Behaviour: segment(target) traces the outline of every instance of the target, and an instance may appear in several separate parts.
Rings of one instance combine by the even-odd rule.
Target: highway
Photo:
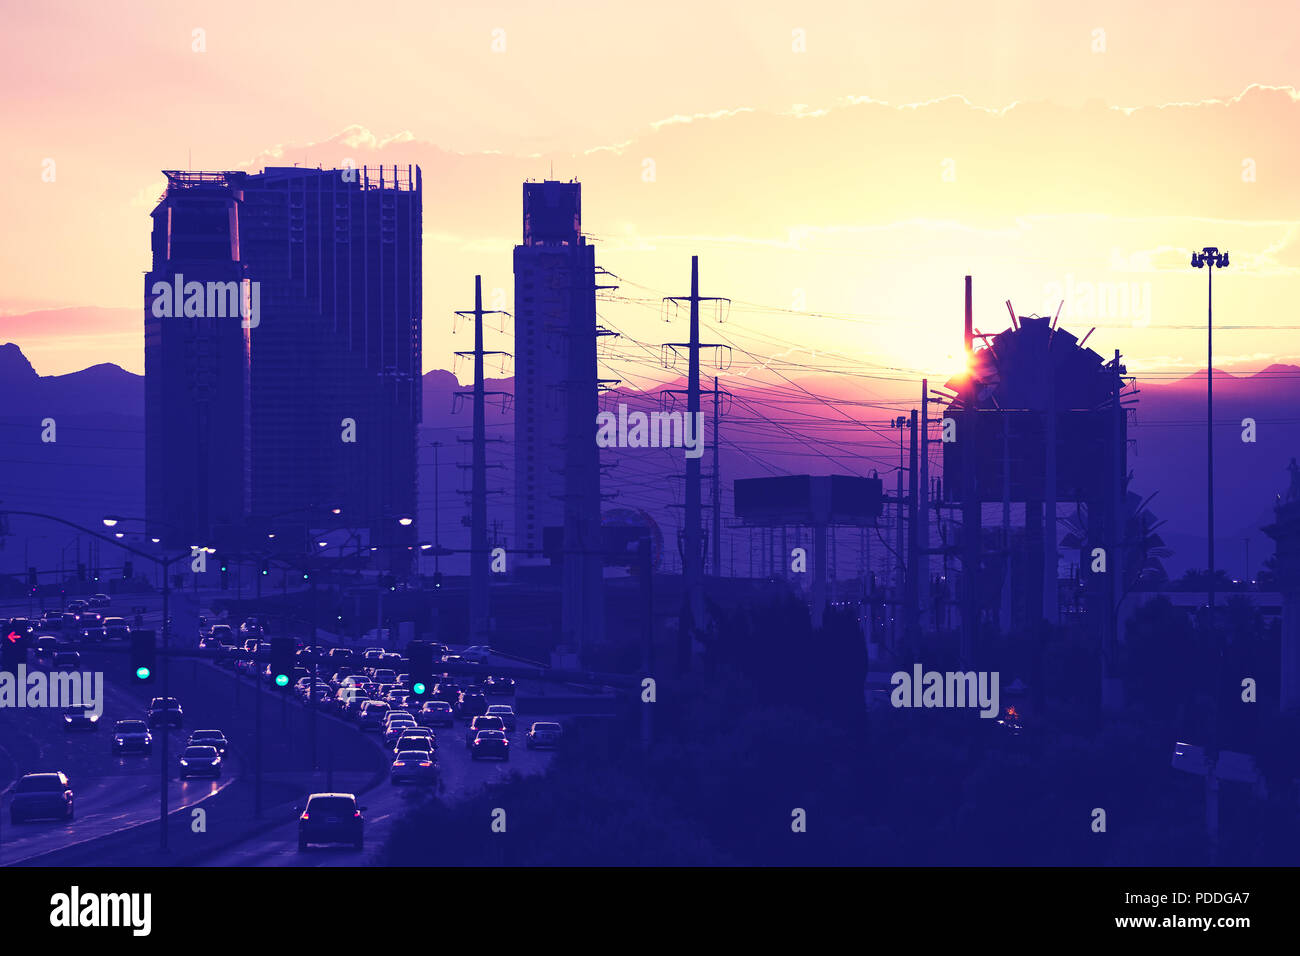
[[[281,797],[327,789],[325,773],[312,769],[307,753],[308,708],[296,697],[212,662],[173,661],[169,691],[185,708],[185,728],[170,733],[169,809],[191,808],[237,785],[246,792],[251,786],[256,733],[249,717],[259,694],[264,779],[276,799],[268,801],[263,821],[282,820],[243,836],[222,840],[198,862],[220,866],[355,866],[371,864],[398,818],[422,800],[458,801],[512,774],[543,774],[554,754],[526,749],[523,736],[533,719],[562,719],[562,715],[524,714],[509,737],[511,760],[473,760],[465,745],[466,722],[458,719],[453,728],[433,728],[438,740],[439,779],[436,785],[392,784],[377,773],[393,759],[376,731],[363,732],[347,719],[323,712],[315,715],[322,731],[328,723],[333,739],[347,742],[346,755],[328,754],[330,789],[356,792],[366,809],[366,847],[359,852],[350,847],[314,846],[304,853],[297,848],[297,817]],[[125,688],[127,659],[123,652],[89,646],[82,649],[82,670],[103,670],[106,676],[104,713],[97,731],[65,732],[60,710],[0,710],[0,772],[64,771],[75,793],[76,818],[71,822],[36,821],[15,826],[0,820],[0,866],[21,863],[158,820],[159,747],[152,755],[112,756],[108,751],[115,720],[143,717],[148,698],[162,692],[158,684]],[[178,781],[176,762],[191,730],[221,728],[231,740],[222,779]],[[124,616],[133,624],[132,606],[145,606],[145,627],[161,628],[160,595],[122,595],[100,613]],[[197,616],[200,605],[219,593],[172,593],[173,618]],[[27,616],[26,601],[0,606],[0,616]],[[173,841],[186,839],[185,815],[172,823]],[[172,647],[195,648],[197,638],[175,633]],[[493,656],[486,665],[517,665],[517,661]],[[157,840],[156,825],[140,830],[151,843]],[[491,703],[514,703],[513,697],[489,698]],[[332,644],[332,636],[319,631],[319,640]],[[520,692],[536,689],[521,681]]]

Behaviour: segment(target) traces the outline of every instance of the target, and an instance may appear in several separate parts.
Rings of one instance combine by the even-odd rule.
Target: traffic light
[[[396,587],[396,580],[395,575],[389,574],[385,574],[382,582],[384,587],[391,591],[395,591]]]
[[[260,566],[260,571],[261,575],[265,576],[269,575],[269,562],[266,560],[262,560]]]
[[[443,583],[443,576],[441,571],[435,571],[433,578],[433,586],[436,588],[441,588]]]
[[[221,581],[220,586],[222,590],[229,590],[229,577],[227,565],[223,562],[220,569],[221,575]]]
[[[290,677],[296,662],[296,641],[290,637],[271,638],[271,676],[275,685],[282,688],[287,686],[290,682]]]
[[[130,635],[130,655],[131,677],[135,684],[149,684],[154,682],[156,671],[156,650],[154,629],[133,630]]]
[[[28,584],[32,591],[35,592],[38,586],[38,578],[37,569],[33,566],[28,568]]]
[[[130,580],[134,577],[133,572],[133,562],[129,559],[125,559],[123,565],[122,575],[124,579]]]
[[[78,563],[78,581],[85,582],[87,578],[87,567],[85,563]]]
[[[416,700],[427,700],[432,693],[433,677],[433,649],[431,645],[422,641],[413,641],[408,644],[407,653],[411,683],[411,697]]]

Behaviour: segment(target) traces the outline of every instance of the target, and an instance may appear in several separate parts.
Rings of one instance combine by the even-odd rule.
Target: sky
[[[473,277],[481,273],[492,307],[511,308],[511,247],[520,240],[522,180],[578,178],[583,184],[584,227],[618,289],[601,297],[601,322],[624,335],[604,345],[607,371],[635,384],[645,369],[625,364],[685,335],[684,318],[661,307],[660,297],[688,292],[690,255],[700,255],[702,293],[732,298],[731,308],[706,313],[705,338],[735,344],[733,375],[749,375],[768,356],[808,369],[861,369],[886,379],[945,378],[960,369],[963,275],[974,275],[976,327],[995,333],[1008,325],[1007,299],[1019,314],[1053,314],[1105,356],[1122,349],[1130,370],[1158,381],[1204,368],[1205,273],[1188,267],[1190,251],[1210,244],[1231,251],[1231,266],[1215,281],[1216,367],[1242,371],[1300,359],[1300,176],[1300,9],[1293,3],[998,3],[735,2],[384,4],[55,0],[6,9],[0,45],[0,340],[17,342],[41,374],[62,374],[104,361],[142,372],[143,275],[149,265],[149,213],[163,189],[162,169],[260,169],[267,165],[421,165],[424,176],[424,366],[466,373],[450,353],[468,347],[451,313],[472,306]],[[509,321],[488,333],[488,348],[510,350]]]

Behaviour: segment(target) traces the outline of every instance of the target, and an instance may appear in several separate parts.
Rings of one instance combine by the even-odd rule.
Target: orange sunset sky
[[[1006,298],[1023,314],[1054,312],[1063,297],[1062,322],[1105,356],[1120,347],[1133,371],[1160,378],[1204,367],[1205,273],[1188,268],[1189,250],[1211,244],[1231,251],[1232,267],[1216,279],[1216,366],[1239,371],[1300,359],[1300,9],[1294,2],[1048,3],[683,2],[397,2],[384,4],[151,0],[10,4],[0,27],[0,222],[0,340],[18,343],[41,374],[60,374],[103,361],[142,371],[142,274],[148,267],[150,211],[163,189],[162,168],[259,169],[266,165],[419,164],[424,171],[425,368],[455,368],[452,310],[470,308],[476,272],[498,307],[511,308],[511,248],[520,238],[520,183],[528,177],[582,180],[585,227],[625,300],[601,303],[604,321],[646,343],[682,338],[683,325],[665,326],[657,297],[687,292],[690,254],[701,256],[702,292],[735,298],[726,335],[749,350],[805,363],[945,379],[960,353],[962,275],[975,275],[976,327],[995,332],[1007,325]],[[487,346],[509,349],[509,324]]]

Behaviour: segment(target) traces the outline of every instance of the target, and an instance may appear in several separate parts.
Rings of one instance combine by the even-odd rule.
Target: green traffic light
[[[289,680],[288,676],[284,674],[278,674],[275,678],[275,682],[277,686],[282,687],[286,686],[288,684]]]
[[[413,692],[417,695],[423,695],[426,691],[426,685],[422,682],[416,682],[413,686]]]
[[[136,673],[137,678],[141,680],[146,680],[150,677],[151,673],[150,669],[146,666],[141,666],[137,668]]]

